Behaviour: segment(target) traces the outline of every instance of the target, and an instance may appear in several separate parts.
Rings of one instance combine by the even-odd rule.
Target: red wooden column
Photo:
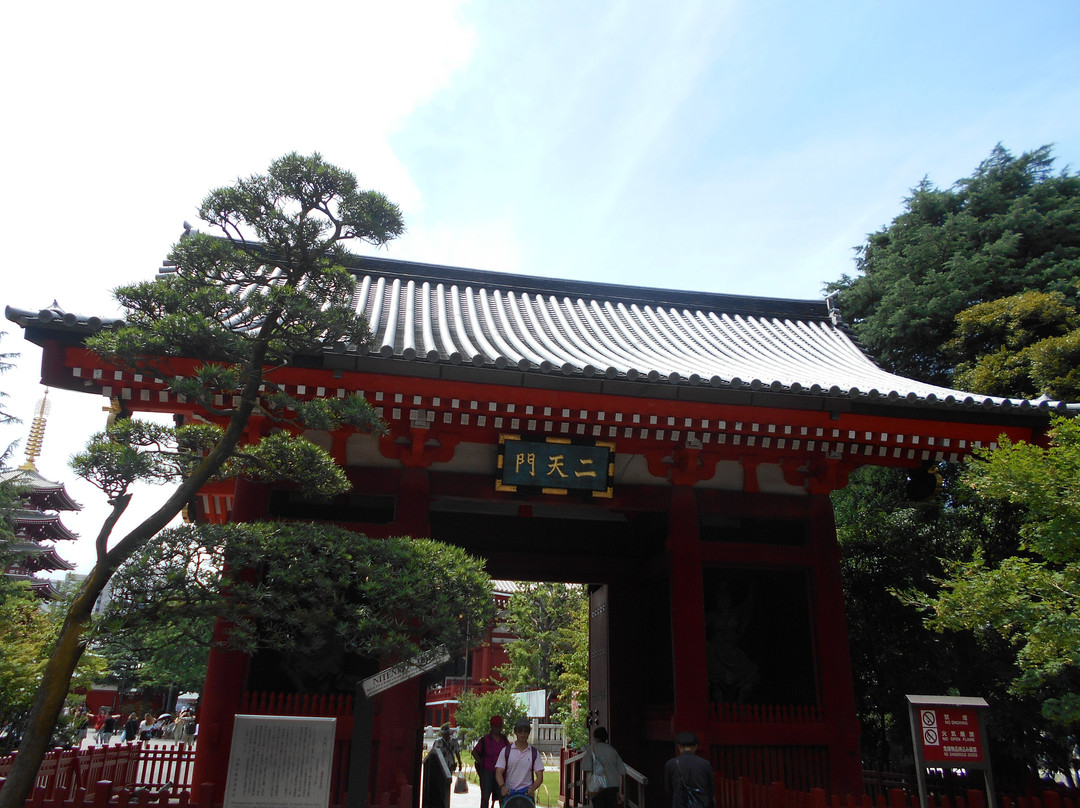
[[[247,654],[223,649],[221,645],[227,637],[229,624],[219,616],[215,626],[213,641],[209,654],[206,677],[200,697],[198,712],[199,732],[192,778],[193,785],[198,788],[204,783],[212,783],[214,787],[213,795],[202,794],[201,801],[217,804],[223,801],[227,777],[232,734],[235,715],[240,709],[246,688],[250,658]],[[268,508],[269,488],[265,485],[238,479],[235,488],[232,518],[235,522],[253,521],[265,517]]]
[[[830,499],[826,494],[811,497],[810,521],[818,581],[817,612],[815,616],[819,644],[818,659],[822,669],[822,706],[829,730],[830,764],[830,785],[834,793],[859,793],[863,787],[858,724],[856,713],[848,636],[842,589],[840,549],[837,542],[834,517]]]
[[[688,485],[674,485],[671,492],[667,543],[670,583],[675,702],[672,731],[691,731],[698,735],[702,748],[708,749],[707,731],[709,727],[704,603],[698,508],[695,490]]]
[[[420,767],[426,693],[421,676],[392,687],[375,697],[373,739],[377,741],[369,782],[372,800],[369,804],[378,804],[384,794],[389,797],[391,805],[395,804],[403,786],[420,783]],[[399,483],[393,534],[424,538],[430,537],[430,479],[426,468],[413,467],[403,469]],[[413,806],[419,804],[420,790],[413,788]],[[399,660],[384,660],[384,667],[392,663]]]

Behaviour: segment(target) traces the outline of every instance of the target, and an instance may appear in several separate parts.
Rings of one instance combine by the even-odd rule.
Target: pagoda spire
[[[36,412],[31,425],[25,451],[26,462],[19,466],[20,470],[36,470],[35,460],[40,454],[43,441],[47,418],[51,405],[47,398],[49,392],[47,387],[43,396],[35,405]]]

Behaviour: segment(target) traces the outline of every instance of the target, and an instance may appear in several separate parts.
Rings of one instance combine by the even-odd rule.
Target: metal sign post
[[[988,808],[997,808],[996,798],[985,730],[985,711],[988,705],[984,699],[963,697],[907,695],[921,808],[928,808],[926,770],[928,766],[946,768],[983,769],[985,778]]]
[[[450,653],[444,646],[440,647],[416,656],[382,671],[362,681],[362,687],[365,694],[369,698],[389,688],[443,665],[450,660]]]
[[[355,692],[352,746],[349,765],[349,786],[347,798],[347,808],[366,808],[370,781],[369,769],[372,749],[373,707],[371,699],[377,694],[449,662],[450,654],[444,645],[395,665],[361,681]]]

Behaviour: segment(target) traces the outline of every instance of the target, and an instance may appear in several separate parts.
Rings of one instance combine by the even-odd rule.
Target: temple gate
[[[334,520],[374,536],[410,534],[453,542],[484,558],[494,579],[582,582],[590,587],[591,704],[626,760],[658,786],[675,730],[695,730],[719,774],[861,794],[858,736],[830,495],[861,464],[922,467],[994,445],[1003,432],[1013,440],[1032,440],[1046,428],[1049,406],[966,395],[887,374],[860,351],[826,302],[740,297],[545,279],[358,257],[356,308],[367,314],[375,340],[369,352],[334,345],[271,376],[299,398],[364,393],[391,429],[385,438],[348,432],[306,433],[347,469],[355,490],[327,506],[305,501],[289,490],[238,482],[205,488],[193,518],[215,522],[273,517]],[[128,410],[198,415],[155,380],[112,369],[80,346],[83,335],[110,324],[53,309],[31,312],[8,309],[7,315],[44,349],[44,383],[108,396]],[[396,797],[401,785],[417,781],[423,716],[422,684],[416,679],[375,697],[369,792]],[[266,677],[255,660],[214,649],[204,688],[196,781],[224,784],[232,722],[246,692]],[[252,437],[271,425],[252,420]]]

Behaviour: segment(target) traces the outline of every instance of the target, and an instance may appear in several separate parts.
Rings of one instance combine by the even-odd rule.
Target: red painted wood
[[[704,598],[702,581],[698,510],[694,489],[683,486],[676,486],[671,489],[671,500],[668,520],[667,553],[670,577],[675,699],[672,732],[691,731],[697,734],[703,748],[708,748],[709,738],[705,644]]]

